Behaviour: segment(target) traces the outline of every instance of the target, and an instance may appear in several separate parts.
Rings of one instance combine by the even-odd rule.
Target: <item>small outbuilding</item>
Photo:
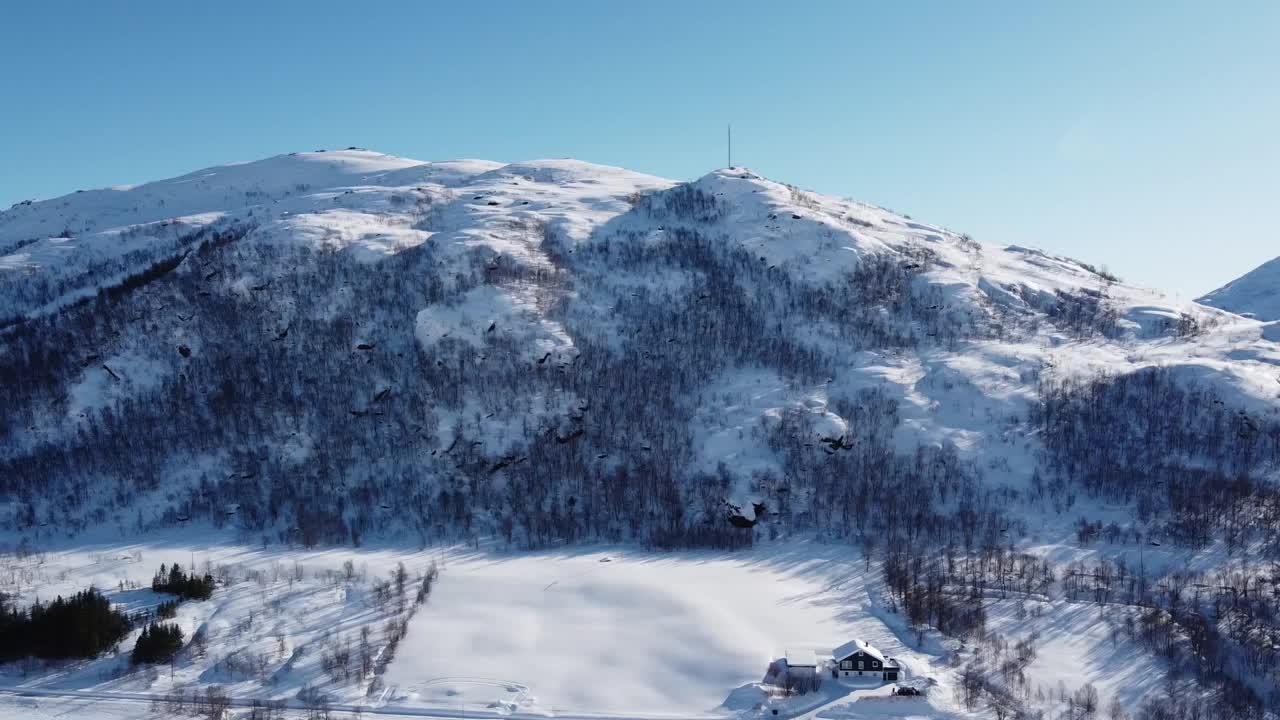
[[[770,665],[765,681],[783,688],[789,693],[803,694],[817,690],[820,685],[818,670],[819,664],[817,653],[812,650],[788,650]]]
[[[808,670],[816,673],[818,663],[816,651],[811,650],[788,650],[785,654],[784,659],[787,668],[792,670],[803,671]]]

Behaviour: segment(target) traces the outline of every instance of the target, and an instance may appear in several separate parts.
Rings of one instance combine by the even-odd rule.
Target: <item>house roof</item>
[[[790,667],[817,667],[817,655],[812,649],[807,650],[786,650],[785,657],[786,664]]]
[[[855,639],[838,647],[833,652],[833,656],[835,660],[840,661],[860,652],[883,662],[887,660],[881,651],[860,639]]]

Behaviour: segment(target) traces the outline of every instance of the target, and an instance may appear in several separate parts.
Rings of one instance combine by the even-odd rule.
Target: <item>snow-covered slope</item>
[[[1280,258],[1274,258],[1250,272],[1198,299],[1202,304],[1265,321],[1280,320]]]
[[[1274,416],[1277,351],[1264,324],[1122,284],[1088,265],[1024,247],[997,248],[875,206],[808,193],[733,167],[685,184],[574,160],[418,162],[361,150],[294,154],[204,170],[170,180],[20,204],[0,216],[0,314],[14,341],[0,355],[6,370],[29,387],[8,386],[4,455],[12,463],[46,462],[55,448],[80,447],[85,456],[56,472],[132,498],[138,471],[154,477],[157,494],[132,522],[144,526],[235,502],[243,509],[236,521],[264,531],[290,526],[266,502],[261,478],[232,490],[227,478],[304,474],[317,459],[347,482],[334,523],[373,529],[378,508],[405,496],[376,475],[413,473],[421,502],[432,505],[452,482],[468,486],[454,522],[488,505],[480,521],[500,526],[518,514],[502,497],[513,481],[547,499],[589,498],[594,490],[562,478],[657,472],[676,484],[682,524],[715,513],[716,498],[740,509],[758,501],[811,513],[816,486],[780,499],[789,477],[859,443],[906,455],[925,447],[965,464],[989,486],[1025,486],[1042,451],[1027,416],[1046,388],[1156,367],[1220,394],[1231,407]],[[169,440],[140,452],[148,461],[94,462],[87,437],[124,432],[131,444],[154,422]],[[6,521],[23,526],[62,514],[24,485]],[[212,483],[226,503],[197,502],[198,483]],[[614,537],[637,531],[634,519],[596,529]],[[516,467],[530,458],[541,460],[541,471]]]
[[[141,260],[169,250],[180,250],[182,238],[196,230],[237,222],[282,222],[296,213],[343,210],[335,196],[357,188],[400,187],[426,182],[441,186],[499,167],[499,163],[464,161],[425,164],[372,152],[351,150],[339,152],[296,153],[258,161],[225,165],[158,182],[79,192],[55,200],[20,202],[0,217],[0,269],[12,271],[9,282],[39,283],[36,299],[11,309],[28,315],[82,296],[111,280],[106,269],[122,264],[128,270],[130,255]],[[392,235],[386,242],[411,242],[414,238]],[[5,300],[18,300],[21,292],[6,293]],[[333,209],[319,204],[334,201]]]

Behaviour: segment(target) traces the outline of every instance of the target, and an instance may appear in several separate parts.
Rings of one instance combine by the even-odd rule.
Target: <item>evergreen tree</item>
[[[183,646],[184,636],[182,631],[176,624],[168,623],[152,623],[144,628],[136,643],[131,658],[132,664],[152,664],[169,662]]]
[[[127,617],[111,608],[109,601],[95,589],[91,588],[65,599],[60,596],[46,605],[37,602],[26,612],[10,605],[6,598],[0,596],[0,662],[31,656],[49,659],[58,659],[91,657],[114,646],[128,632],[130,623]]]
[[[167,568],[163,563],[153,578],[151,586],[153,591],[174,594],[184,599],[205,600],[212,596],[214,581],[212,575],[197,576],[193,573],[189,575],[184,572],[180,564],[176,563],[171,567]]]

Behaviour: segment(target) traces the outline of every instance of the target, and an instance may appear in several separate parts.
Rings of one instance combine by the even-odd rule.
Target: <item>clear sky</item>
[[[316,2],[39,1],[7,4],[0,19],[0,204],[64,194],[76,189],[160,179],[207,166],[294,151],[355,145],[423,160],[474,157],[508,161],[570,156],[685,180],[725,164],[725,124],[733,122],[735,163],[810,189],[868,200],[997,244],[1029,244],[1106,266],[1129,281],[1198,296],[1280,253],[1280,235],[1272,221],[1280,193],[1280,1],[1189,2],[1175,0],[955,2],[654,1]]]

